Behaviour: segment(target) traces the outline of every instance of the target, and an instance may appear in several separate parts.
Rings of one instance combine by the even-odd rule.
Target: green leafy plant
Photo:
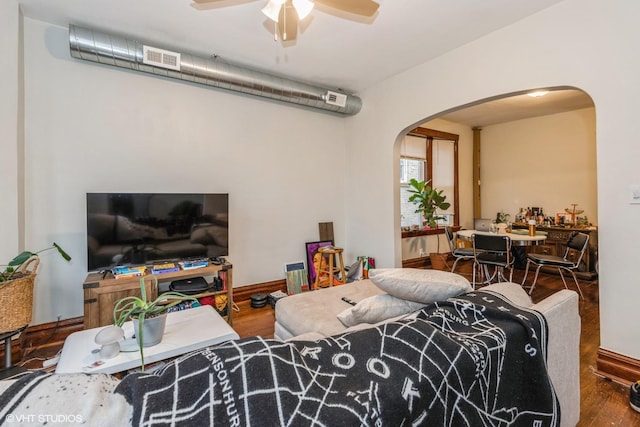
[[[418,206],[415,212],[423,214],[423,226],[428,226],[436,229],[438,220],[446,219],[446,217],[437,215],[437,209],[446,210],[450,207],[450,203],[446,201],[446,197],[443,193],[443,190],[436,190],[429,185],[430,181],[419,181],[413,178],[408,182],[412,188],[408,190],[411,195],[408,200]]]
[[[141,359],[142,370],[144,370],[144,363],[143,340],[144,339],[143,328],[145,319],[159,316],[165,313],[172,307],[184,301],[189,300],[197,302],[196,298],[177,292],[167,292],[160,294],[154,301],[148,301],[144,278],[140,278],[140,285],[141,297],[129,296],[119,299],[115,304],[113,312],[114,318],[114,323],[117,327],[121,327],[126,321],[136,319],[138,320],[138,330],[135,332],[137,337]],[[155,282],[157,286],[157,280],[154,275]]]
[[[55,241],[52,246],[35,252],[28,251],[24,251],[11,260],[7,265],[2,265],[2,267],[6,267],[2,273],[0,273],[0,283],[8,281],[15,277],[20,273],[20,269],[31,257],[38,257],[40,253],[57,248],[57,252],[68,262],[72,259]]]

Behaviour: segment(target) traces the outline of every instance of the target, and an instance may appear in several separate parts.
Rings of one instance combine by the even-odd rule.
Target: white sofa
[[[529,296],[518,283],[498,283],[477,290],[478,293],[488,290],[504,295],[515,305],[535,310],[543,314],[547,322],[549,331],[547,369],[560,403],[562,426],[574,426],[579,422],[580,410],[579,344],[581,326],[578,308],[578,295],[574,291],[564,290],[555,293],[534,305]],[[342,300],[343,296],[357,303],[370,296],[385,293],[368,279],[348,284],[290,296],[278,301],[275,308],[275,337],[284,340],[315,340],[350,330],[370,327],[372,324],[360,324],[346,328],[336,316],[352,305]],[[399,319],[401,315],[386,321]]]
[[[515,304],[535,309],[546,317],[549,333],[547,350],[549,375],[560,405],[561,426],[574,426],[579,420],[579,341],[580,327],[577,293],[563,290],[534,305],[519,285],[511,283],[493,285],[450,303],[462,311],[447,311],[447,303],[432,307],[432,317],[385,324],[375,330],[362,323],[350,327],[362,331],[325,338],[327,334],[335,334],[347,330],[335,317],[349,305],[340,299],[345,296],[355,301],[376,294],[368,300],[389,301],[388,297],[368,280],[284,298],[276,304],[276,336],[287,341],[249,337],[183,355],[156,372],[129,375],[120,380],[105,374],[58,374],[30,373],[18,380],[0,381],[0,420],[27,426],[37,425],[85,423],[92,426],[141,425],[152,420],[181,420],[176,425],[264,425],[267,419],[274,425],[379,425],[382,419],[389,420],[386,425],[400,425],[400,420],[418,421],[429,416],[435,402],[433,426],[448,407],[462,401],[461,411],[446,412],[471,416],[477,426],[485,419],[482,405],[475,412],[469,403],[489,389],[497,391],[495,400],[508,405],[495,407],[498,424],[516,416],[557,421],[556,399],[550,395],[550,383],[544,372],[544,360],[539,357],[509,359],[472,357],[483,352],[449,352],[441,346],[447,334],[432,334],[431,321],[442,319],[448,325],[465,322],[449,322],[456,314],[477,316],[480,332],[490,339],[505,337],[491,342],[494,355],[502,350],[517,348],[516,353],[529,353],[519,335],[536,330],[543,334],[537,321],[541,316],[509,307],[495,294],[502,294]],[[485,311],[508,319],[509,327],[519,324],[524,326],[506,330],[481,315]],[[471,400],[448,398],[471,390],[455,385],[476,384]],[[439,369],[454,360],[470,363],[471,369]],[[434,402],[428,396],[432,383],[448,397]],[[485,366],[498,367],[487,373],[506,379],[504,389],[487,376]],[[514,322],[503,311],[520,312],[522,322]],[[541,396],[546,399],[540,408],[528,405]],[[531,420],[521,419],[520,425],[535,425]],[[489,297],[481,294],[486,288],[494,291]],[[364,315],[381,312],[373,306]],[[420,317],[415,309],[404,316]],[[465,341],[471,349],[478,341]],[[422,400],[420,390],[428,391]],[[422,370],[435,365],[436,370]],[[432,364],[437,359],[445,364]],[[508,341],[519,344],[506,346]],[[384,353],[384,361],[377,356]]]

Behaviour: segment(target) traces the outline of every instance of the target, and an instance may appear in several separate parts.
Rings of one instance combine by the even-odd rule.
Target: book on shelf
[[[155,264],[152,267],[152,274],[159,274],[171,272],[175,272],[180,270],[180,266],[173,262],[169,262],[165,263]]]
[[[142,276],[146,274],[146,268],[145,264],[140,266],[117,266],[112,269],[112,273],[116,279],[121,278],[134,277],[138,276]]]
[[[200,268],[206,267],[210,264],[207,258],[199,258],[197,259],[192,259],[184,260],[179,262],[180,267],[184,270]]]
[[[228,282],[227,271],[225,270],[220,270],[218,273],[218,278],[221,280],[222,284],[222,290],[227,290],[227,280]]]

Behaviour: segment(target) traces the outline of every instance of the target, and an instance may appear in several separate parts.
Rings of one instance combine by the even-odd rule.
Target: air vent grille
[[[347,100],[347,95],[331,91],[327,91],[327,92],[324,97],[324,99],[325,103],[341,107],[345,107]]]
[[[145,64],[173,70],[180,70],[180,53],[173,52],[148,46],[144,45],[143,48],[143,63]]]

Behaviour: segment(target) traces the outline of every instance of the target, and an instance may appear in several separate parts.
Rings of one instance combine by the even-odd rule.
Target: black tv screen
[[[177,261],[190,258],[228,256],[228,194],[180,194],[158,193],[87,193],[86,199],[87,213],[87,235],[88,271],[96,271],[109,269],[117,265],[146,265],[161,261]]]

